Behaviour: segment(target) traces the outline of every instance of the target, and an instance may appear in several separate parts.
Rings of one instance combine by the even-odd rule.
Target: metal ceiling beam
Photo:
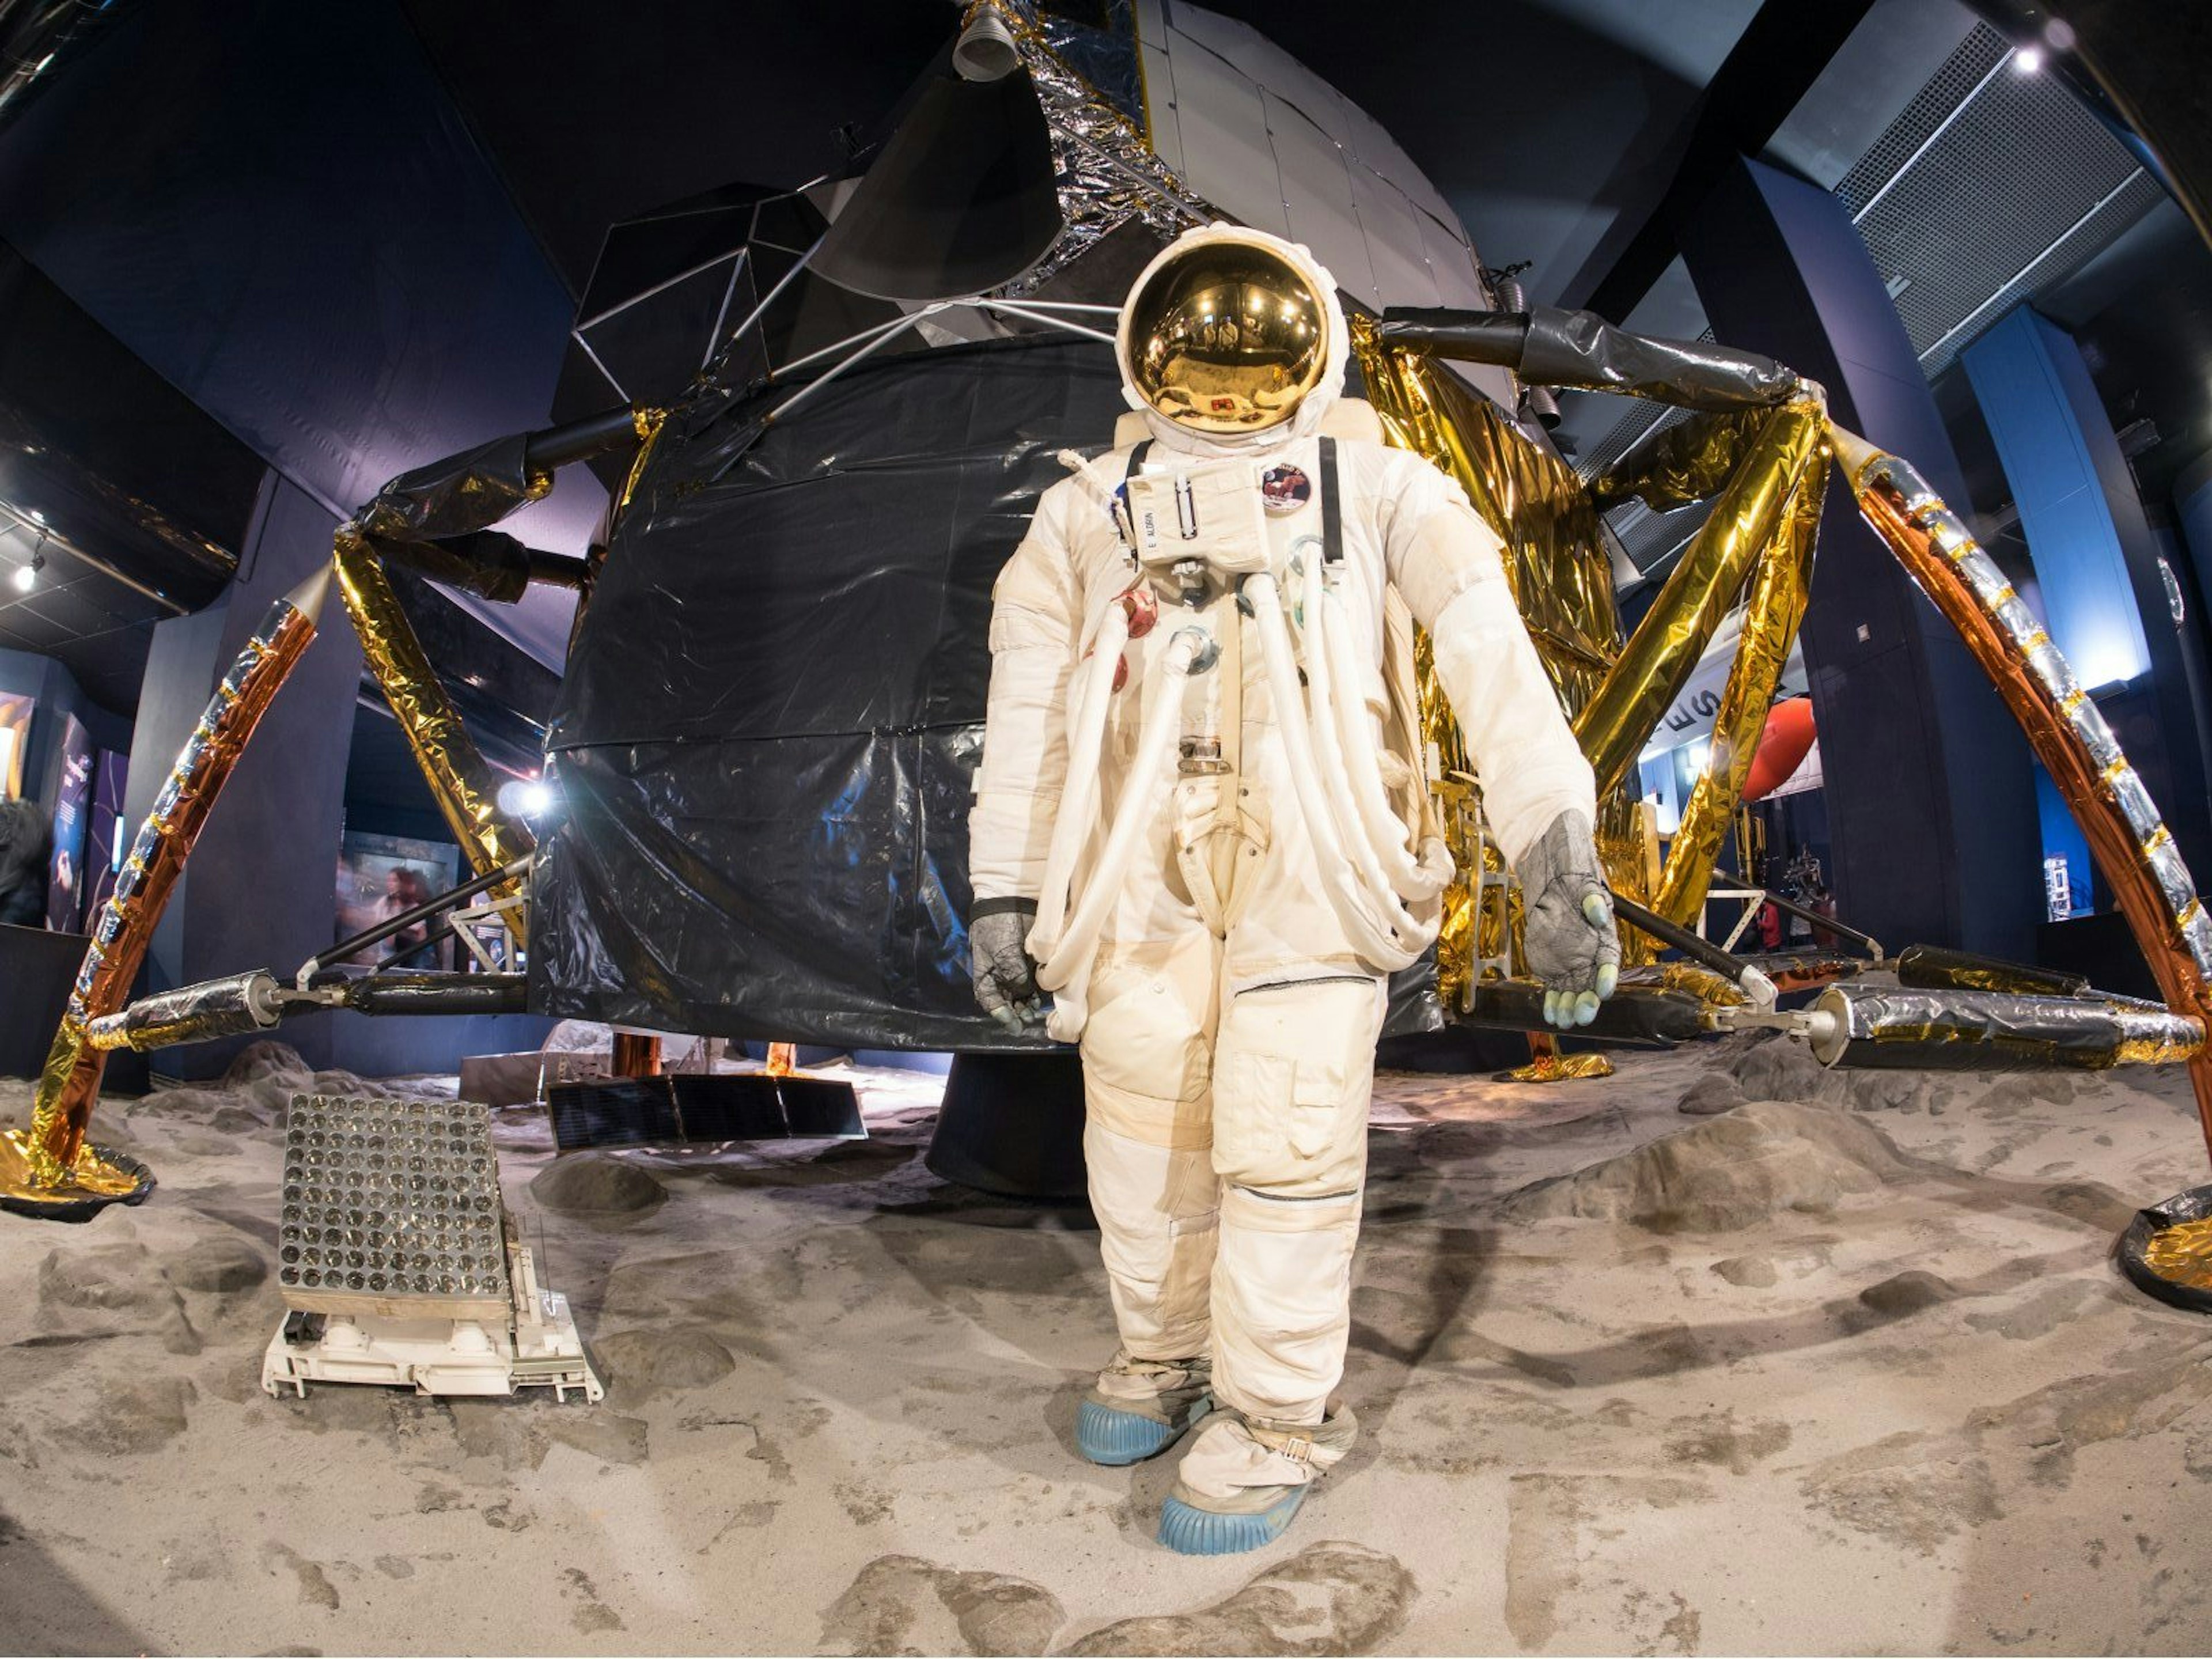
[[[1677,256],[1676,228],[1698,207],[1738,156],[1756,156],[1767,145],[1873,5],[1875,0],[1832,0],[1832,3],[1809,8],[1798,0],[1765,0],[1707,85],[1673,179],[1606,275],[1582,304],[1610,320],[1622,322]]]

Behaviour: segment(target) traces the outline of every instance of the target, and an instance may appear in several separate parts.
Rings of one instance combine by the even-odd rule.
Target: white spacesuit
[[[1498,542],[1455,483],[1416,454],[1385,447],[1372,411],[1340,398],[1349,342],[1331,279],[1301,247],[1221,225],[1180,238],[1141,275],[1123,311],[1118,343],[1126,387],[1151,436],[1085,464],[1047,493],[995,588],[988,726],[969,828],[978,1000],[1011,1027],[1046,1017],[1054,1036],[1080,1042],[1086,1089],[1085,1156],[1121,1346],[1080,1410],[1079,1442],[1094,1462],[1126,1464],[1167,1448],[1206,1412],[1161,1519],[1161,1540],[1191,1553],[1249,1549],[1279,1534],[1313,1480],[1350,1448],[1352,1415],[1332,1398],[1344,1365],[1375,1050],[1388,976],[1431,944],[1450,862],[1430,817],[1411,684],[1411,622],[1421,623],[1479,769],[1488,824],[1526,890],[1529,958],[1559,1024],[1587,1023],[1613,987],[1618,952],[1591,840],[1594,783],[1506,586]]]

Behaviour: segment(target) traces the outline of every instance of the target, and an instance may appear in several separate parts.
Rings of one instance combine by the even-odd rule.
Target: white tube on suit
[[[1300,810],[1318,856],[1318,885],[1358,957],[1377,969],[1392,973],[1413,963],[1436,935],[1432,926],[1423,937],[1419,925],[1401,909],[1393,916],[1362,875],[1367,873],[1346,853],[1340,837],[1337,815],[1324,792],[1313,750],[1314,744],[1275,578],[1270,574],[1248,578],[1243,591],[1253,607],[1271,693],[1278,713],[1279,735]],[[1310,682],[1319,654],[1309,658]]]
[[[1085,1010],[1084,996],[1109,907],[1122,885],[1144,831],[1157,811],[1150,781],[1164,775],[1178,735],[1182,703],[1180,684],[1210,639],[1200,628],[1177,629],[1148,677],[1143,721],[1130,783],[1118,805],[1103,849],[1089,877],[1082,896],[1057,939],[1041,941],[1046,953],[1036,965],[1039,985],[1057,994],[1048,1030],[1064,1042],[1080,1038]],[[1060,890],[1052,865],[1047,864],[1048,893]],[[1032,928],[1030,945],[1034,956],[1040,950],[1040,929]],[[1112,669],[1103,669],[1110,687]]]
[[[1328,659],[1340,730],[1340,747],[1350,763],[1349,792],[1370,844],[1387,864],[1393,889],[1408,902],[1424,902],[1440,895],[1455,872],[1448,848],[1440,838],[1427,838],[1415,854],[1410,845],[1415,833],[1400,820],[1390,801],[1376,757],[1380,738],[1376,722],[1363,696],[1353,701],[1341,688],[1359,686],[1360,680],[1347,632],[1350,625],[1334,586],[1323,590],[1322,610],[1325,613],[1322,654]]]

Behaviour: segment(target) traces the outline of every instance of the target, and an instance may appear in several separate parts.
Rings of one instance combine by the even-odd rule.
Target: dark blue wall
[[[2028,749],[2016,726],[1953,632],[1859,517],[1849,492],[1837,479],[1826,505],[1803,646],[1819,723],[1839,916],[1898,946],[1917,941],[1960,945],[2021,959],[2032,955],[2041,894],[2039,841]],[[1838,422],[1913,462],[1941,495],[1964,509],[1969,505],[1948,435],[1883,281],[1838,198],[1824,190],[1753,161],[1741,161],[1683,229],[1682,251],[1718,340],[1771,354],[1825,385]]]
[[[0,692],[27,695],[37,700],[23,775],[25,796],[52,811],[61,760],[57,745],[64,714],[73,714],[85,726],[95,748],[130,750],[133,726],[129,720],[92,702],[64,665],[36,653],[0,648]]]

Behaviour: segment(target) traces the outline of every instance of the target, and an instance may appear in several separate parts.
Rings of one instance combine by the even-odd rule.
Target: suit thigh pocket
[[[1185,1103],[1202,1099],[1212,1084],[1212,1060],[1203,1008],[1195,1008],[1167,975],[1129,964],[1115,968],[1100,977],[1081,1043],[1082,1060],[1090,1079],[1135,1095]]]
[[[1362,1180],[1379,994],[1371,981],[1330,981],[1248,992],[1233,1000],[1224,1023],[1214,1087],[1215,1169],[1224,1180],[1255,1191],[1310,1198],[1348,1190]]]

